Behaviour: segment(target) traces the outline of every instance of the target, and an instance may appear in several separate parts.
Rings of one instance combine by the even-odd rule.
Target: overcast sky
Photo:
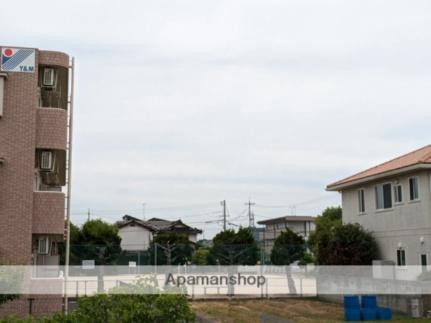
[[[339,205],[339,193],[325,192],[325,186],[334,181],[429,143],[431,112],[431,1],[360,0],[354,1],[223,0],[85,1],[14,1],[7,4],[9,14],[3,14],[0,23],[1,44],[64,51],[76,57],[76,103],[73,169],[73,200],[72,221],[82,224],[90,207],[92,215],[112,222],[126,213],[142,217],[142,204],[146,203],[146,217],[155,216],[182,220],[205,230],[205,237],[209,238],[221,228],[220,223],[202,223],[218,219],[221,212],[220,200],[226,199],[233,224],[247,223],[244,203],[250,199],[257,204],[254,208],[256,220],[289,214],[315,215],[328,205]]]

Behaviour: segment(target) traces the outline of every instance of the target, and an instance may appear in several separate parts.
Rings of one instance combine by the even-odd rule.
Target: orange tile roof
[[[361,180],[365,180],[366,178],[378,175],[382,175],[387,172],[398,170],[402,171],[403,168],[415,165],[422,164],[431,164],[431,144],[421,148],[413,151],[401,156],[388,161],[353,175],[328,185],[326,189],[330,190],[336,187],[347,185],[355,182]]]

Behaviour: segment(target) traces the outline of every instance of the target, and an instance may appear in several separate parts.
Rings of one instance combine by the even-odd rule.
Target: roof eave
[[[155,229],[143,223],[137,221],[129,220],[126,222],[120,223],[122,222],[117,222],[116,224],[119,229],[129,226],[133,226],[137,225],[138,226],[146,229],[152,232],[155,232]]]
[[[419,163],[416,164],[388,171],[358,179],[338,184],[337,183],[331,184],[326,187],[326,191],[340,191],[352,187],[364,184],[370,182],[389,177],[397,175],[403,174],[417,170],[426,169],[431,169],[431,163]]]
[[[265,225],[268,224],[277,223],[296,222],[315,222],[315,217],[305,218],[301,218],[295,219],[283,217],[281,218],[277,218],[259,221],[258,220],[257,224]]]

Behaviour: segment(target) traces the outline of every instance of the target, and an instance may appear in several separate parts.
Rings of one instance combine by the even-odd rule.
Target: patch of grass
[[[338,322],[344,322],[342,305],[338,304],[320,301],[314,298],[289,298],[287,299],[275,299],[237,300],[227,301],[216,300],[194,301],[190,304],[198,316],[218,323],[260,323],[262,316],[267,315],[287,320],[289,322],[298,323],[321,322],[329,323]],[[400,322],[413,323],[430,322],[430,319],[415,319],[402,316],[396,315],[391,322]]]

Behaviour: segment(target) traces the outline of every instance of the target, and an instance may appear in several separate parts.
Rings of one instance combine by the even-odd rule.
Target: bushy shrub
[[[362,266],[360,265],[368,266],[372,264],[372,261],[378,257],[378,248],[375,240],[371,233],[365,230],[358,224],[337,225],[333,230],[324,235],[321,236],[317,244],[318,251],[317,256],[319,265],[327,265]]]
[[[1,319],[0,320],[1,323],[34,323],[34,319],[31,317],[21,318],[13,315],[5,318]]]
[[[303,266],[307,265],[308,264],[312,264],[316,261],[315,260],[313,256],[310,252],[305,252],[301,258],[298,263],[298,265]]]
[[[259,250],[256,242],[253,236],[252,231],[248,228],[240,228],[236,233],[234,230],[226,230],[219,233],[213,238],[213,245],[210,249],[208,256],[208,263],[211,265],[256,265],[259,258]]]
[[[300,260],[303,256],[306,249],[305,242],[304,238],[295,233],[286,227],[276,239],[273,247],[271,253],[271,260],[272,264],[277,265],[289,265],[295,261]]]
[[[193,253],[192,258],[192,264],[197,265],[208,265],[208,262],[209,250],[204,248],[199,248]]]
[[[194,315],[188,303],[186,296],[180,294],[181,290],[173,290],[175,287],[167,291],[176,292],[171,294],[158,294],[160,290],[157,285],[157,280],[153,277],[148,276],[141,279],[136,284],[120,286],[110,290],[110,294],[101,294],[89,297],[83,297],[79,299],[76,308],[67,315],[62,313],[55,314],[54,316],[44,318],[36,322],[45,323],[139,323],[143,322],[154,323],[181,323],[194,322]],[[11,317],[0,321],[3,323],[36,323],[32,318],[20,319]]]

